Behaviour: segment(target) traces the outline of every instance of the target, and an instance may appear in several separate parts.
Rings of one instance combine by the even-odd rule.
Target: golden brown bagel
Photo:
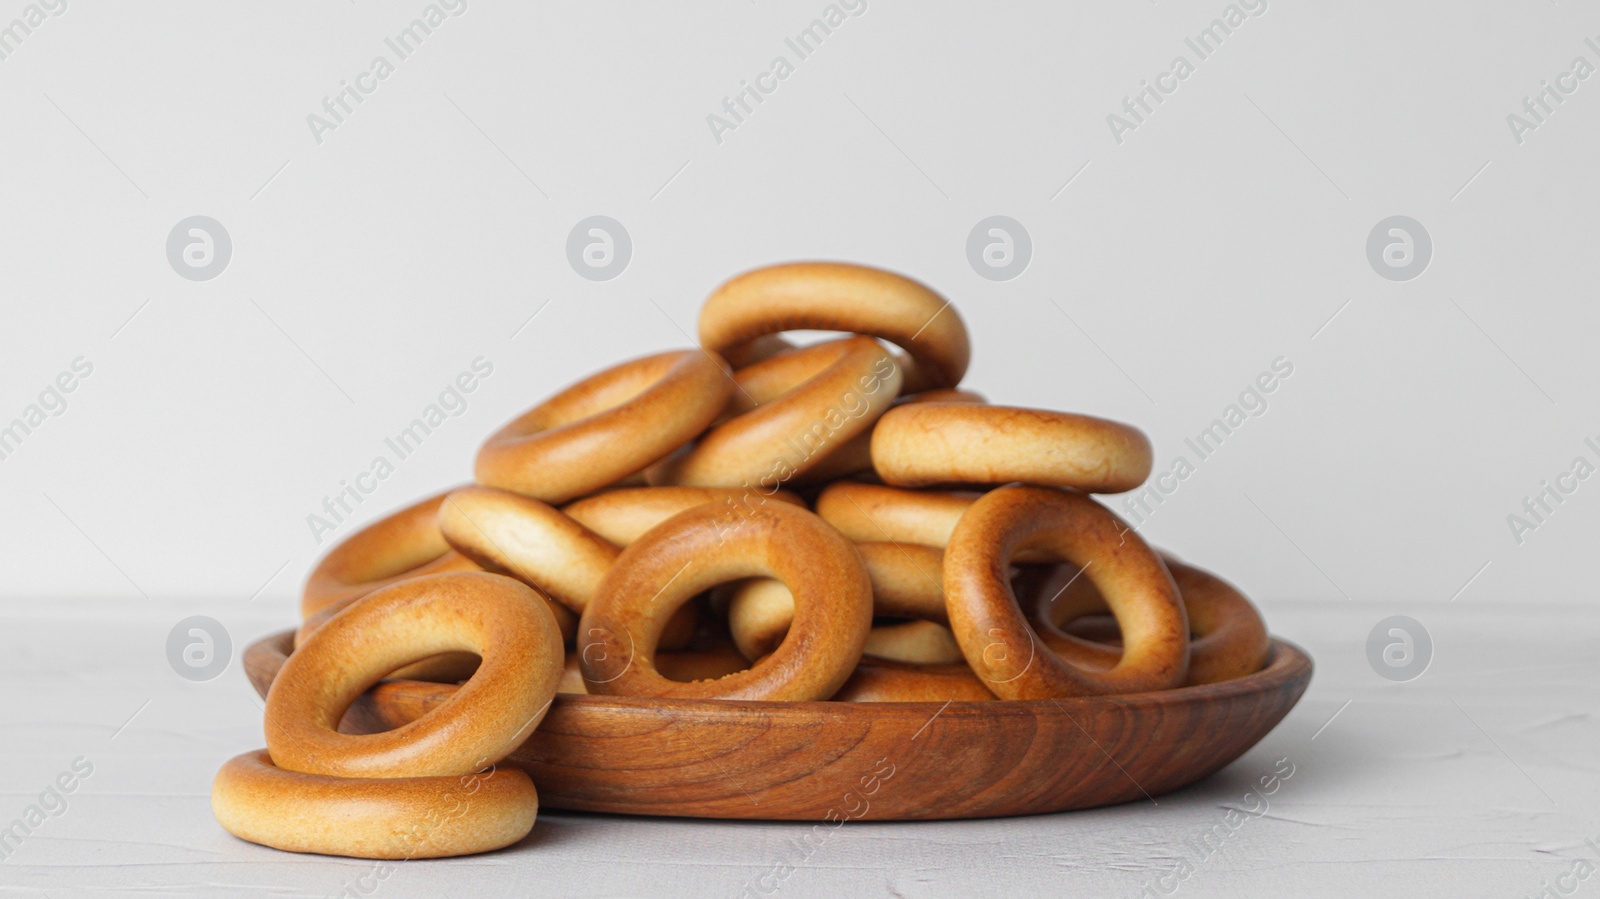
[[[887,485],[913,487],[941,484],[974,484],[997,485],[1018,482],[1098,493],[1114,493],[1133,489],[1148,479],[1153,463],[1151,445],[1143,432],[1131,426],[1094,417],[1041,410],[967,403],[920,403],[901,405],[884,414],[872,431],[871,455],[876,473]]]
[[[942,582],[943,550],[928,546],[875,541],[857,543],[856,548],[867,568],[873,587],[875,615],[888,618],[915,618],[942,624],[949,622]]]
[[[689,682],[714,680],[749,668],[750,664],[732,644],[722,643],[705,649],[658,653],[656,657],[657,668],[662,676],[674,681]]]
[[[965,664],[964,655],[948,626],[924,620],[877,623],[871,630],[863,650],[864,657],[918,665]]]
[[[655,526],[685,510],[714,502],[735,515],[729,521],[729,527],[766,503],[774,501],[804,508],[804,502],[790,491],[744,486],[731,488],[711,487],[663,486],[614,489],[569,504],[562,510],[581,524],[619,546],[627,546]],[[661,649],[674,650],[685,646],[695,624],[691,606],[686,606],[670,620],[662,638]],[[720,611],[725,606],[731,585],[721,585],[722,599],[715,607]]]
[[[1179,686],[1186,676],[1189,659],[1188,625],[1178,590],[1162,561],[1125,523],[1089,497],[1074,492],[1034,486],[1005,486],[984,495],[962,516],[944,553],[944,587],[952,628],[971,668],[995,694],[1005,699],[1035,699],[1149,691]],[[1067,662],[1044,646],[1020,609],[1007,575],[1010,561],[1023,548],[1034,549],[1083,569],[1114,613],[1128,642],[1119,662],[1108,670],[1095,670]]]
[[[773,578],[758,578],[743,580],[731,590],[728,608],[728,624],[735,644],[743,657],[750,661],[755,661],[773,652],[782,641],[793,621],[794,611],[793,595],[784,583]]]
[[[947,620],[941,577],[942,551],[930,547],[887,543],[856,544],[873,586],[874,616],[886,618],[917,618],[925,620],[876,623],[870,632],[863,653],[870,656],[915,664],[946,664],[964,660],[959,647],[943,622]],[[728,610],[728,624],[735,643],[745,658],[755,660],[771,653],[782,640],[794,618],[793,596],[781,582],[768,578],[754,578],[741,583],[733,593]]]
[[[1255,673],[1264,665],[1270,650],[1270,638],[1258,610],[1240,591],[1228,582],[1200,568],[1163,557],[1183,600],[1191,634],[1189,672],[1183,684],[1187,686],[1219,682]],[[1075,619],[1103,614],[1109,607],[1086,576],[1071,580],[1076,569],[1060,566],[1063,570],[1048,580],[1032,595],[1026,609],[1042,641],[1056,653],[1083,664],[1108,668],[1116,664],[1122,654],[1120,646],[1066,632],[1062,629]]]
[[[695,349],[652,355],[618,365],[572,385],[508,423],[486,441],[477,454],[475,473],[479,484],[515,491],[555,505],[623,480],[689,442],[718,416],[734,387],[723,360]]]
[[[851,439],[867,431],[897,396],[903,376],[888,350],[870,337],[853,337],[795,350],[772,358],[734,375],[744,390],[735,394],[731,406],[738,414],[711,429],[697,441],[646,472],[652,484],[733,487],[755,484],[771,491],[813,469]]]
[[[530,832],[538,811],[538,794],[526,773],[511,767],[458,776],[382,778],[343,778],[289,771],[276,767],[266,749],[235,756],[217,773],[212,790],[212,812],[226,831],[242,839],[285,851],[395,860],[458,856],[495,850],[518,842]]]
[[[393,672],[389,678],[447,682],[452,682],[467,678],[477,666],[477,657],[470,653],[446,653],[432,659],[424,660]],[[329,619],[363,597],[353,596],[341,600],[306,618],[295,631],[294,644],[297,648]],[[553,600],[534,587],[534,591],[543,598],[556,620],[564,642],[571,642],[575,635],[577,626],[577,614]],[[469,559],[460,555],[462,561],[472,567],[463,570],[477,571],[481,569]],[[397,583],[410,578],[401,578],[392,583]],[[504,572],[498,570],[491,573],[500,574]]]
[[[889,542],[937,547],[944,547],[961,516],[976,499],[976,495],[934,491],[914,490],[845,481],[830,484],[818,497],[815,506],[818,515],[856,543]]]
[[[912,702],[989,701],[997,698],[964,663],[945,665],[909,665],[874,659],[863,659],[850,678],[832,698],[836,701],[867,702]]]
[[[854,437],[831,453],[796,481],[798,483],[820,483],[873,470],[870,448],[872,432],[869,430]],[[961,402],[982,404],[988,402],[983,395],[973,391],[958,389],[938,389],[903,395],[906,388],[902,383],[902,396],[895,401],[894,406],[912,403],[941,402]]]
[[[882,338],[903,348],[917,363],[918,379],[929,387],[955,387],[964,375],[970,359],[970,343],[965,326],[946,300],[923,284],[888,271],[849,263],[805,262],[770,266],[747,272],[721,285],[702,306],[698,330],[702,346],[715,353],[738,352],[741,346],[766,335],[797,329],[842,331]]]
[[[461,776],[496,762],[521,743],[545,715],[560,677],[563,653],[558,627],[545,601],[529,587],[513,579],[488,573],[464,572],[412,578],[370,594],[324,624],[286,660],[268,692],[265,711],[266,742],[275,765],[288,770],[341,777],[404,777]],[[459,689],[447,707],[386,733],[356,736],[339,733],[336,727],[347,709],[364,692],[395,669],[446,652],[475,652],[482,660],[473,676]]]
[[[565,654],[563,671],[557,687],[557,693],[588,694],[587,688],[583,679],[576,652],[569,652]]]
[[[796,346],[777,334],[772,334],[761,337],[740,345],[723,356],[734,369],[739,369],[765,360],[786,351],[794,349]]]
[[[812,513],[782,503],[768,503],[748,515],[716,505],[704,505],[685,511],[656,527],[626,549],[606,577],[580,621],[578,644],[584,677],[591,693],[709,699],[825,700],[844,682],[860,657],[872,616],[871,584],[861,559],[851,544]],[[666,618],[690,597],[714,585],[746,577],[775,577],[794,593],[796,613],[787,637],[773,654],[746,670],[711,681],[684,683],[669,680],[656,670],[656,647]]]
[[[799,497],[787,491],[770,492],[752,487],[719,488],[674,486],[670,487],[641,487],[610,490],[569,504],[563,510],[569,517],[618,546],[627,546],[658,524],[690,508],[716,502],[730,510],[753,509],[772,501],[803,507],[804,503]]]
[[[439,510],[439,529],[459,552],[497,571],[505,571],[559,602],[558,620],[564,640],[570,640],[576,631],[576,613],[580,613],[621,549],[560,511],[532,498],[494,488],[470,487],[451,492]],[[668,649],[681,649],[693,635],[698,615],[697,605],[689,604],[679,610],[662,636],[662,647]]]
[[[944,547],[960,518],[981,493],[907,489],[840,480],[826,487],[816,500],[816,513],[859,545],[880,542],[903,546]],[[1046,556],[1031,548],[1023,548],[1014,561],[1021,563],[1050,561]]]
[[[503,569],[580,614],[621,549],[557,509],[538,500],[508,491],[483,487],[465,487],[448,494],[438,512],[438,528],[453,548],[480,563]]]
[[[747,413],[785,397],[839,366],[841,360],[850,360],[869,341],[882,352],[866,356],[867,364],[858,366],[857,377],[866,379],[869,385],[875,380],[881,382],[894,366],[890,353],[869,337],[854,336],[827,340],[802,347],[793,347],[755,363],[736,369],[733,374],[736,387],[718,424]],[[860,385],[841,379],[837,383],[841,392]]]
[[[438,530],[435,521],[437,511],[448,491],[406,507],[354,533],[332,549],[318,562],[308,577],[302,593],[301,614],[304,619],[336,604],[348,602],[371,591],[411,576],[452,571],[478,570],[477,565],[453,551]]]
[[[668,652],[659,652],[656,657],[657,670],[669,680],[687,682],[716,679],[749,668],[749,663],[732,644],[720,644],[704,649]],[[582,694],[588,693],[582,674],[578,652],[568,653],[558,692]]]
[[[448,494],[439,494],[407,507],[355,533],[329,552],[316,566],[307,581],[302,598],[303,622],[295,633],[296,647],[323,623],[371,591],[421,575],[482,570],[475,561],[451,549],[436,525],[437,510]],[[476,656],[469,653],[447,653],[412,664],[392,673],[390,677],[439,682],[455,682],[469,677],[479,664]],[[570,639],[575,633],[577,616],[560,607],[553,609],[565,639]]]

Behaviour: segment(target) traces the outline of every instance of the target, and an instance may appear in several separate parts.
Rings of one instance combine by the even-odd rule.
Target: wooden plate
[[[533,776],[543,807],[631,814],[741,819],[824,820],[902,820],[975,818],[1083,809],[1157,796],[1195,782],[1232,762],[1267,734],[1298,701],[1311,679],[1312,661],[1302,649],[1276,639],[1267,665],[1257,674],[1217,684],[1125,696],[1081,699],[934,703],[768,702],[670,700],[559,694],[539,729],[508,760]],[[386,680],[356,703],[343,724],[353,732],[375,732],[401,725],[445,701],[454,685]],[[292,630],[258,640],[242,656],[246,672],[263,698],[292,644]]]

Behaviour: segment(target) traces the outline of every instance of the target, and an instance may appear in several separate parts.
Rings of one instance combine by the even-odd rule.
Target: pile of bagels
[[[792,263],[750,271],[718,287],[699,314],[699,347],[633,359],[577,382],[507,423],[480,447],[472,483],[412,505],[352,535],[318,562],[302,592],[303,624],[266,697],[266,748],[226,762],[212,788],[215,816],[235,836],[280,849],[380,859],[440,857],[486,851],[518,842],[533,827],[538,795],[526,772],[502,761],[531,735],[559,693],[698,700],[925,702],[1052,699],[1153,691],[1223,681],[1260,670],[1270,642],[1258,610],[1227,581],[1150,548],[1134,530],[1092,496],[1138,488],[1153,468],[1150,441],[1135,427],[1090,416],[996,405],[958,386],[971,358],[967,328],[946,299],[922,284],[889,271],[843,263]],[[379,734],[341,733],[340,722],[359,697],[385,678],[460,683],[449,701],[418,719]],[[779,335],[796,329],[849,334],[799,347]]]

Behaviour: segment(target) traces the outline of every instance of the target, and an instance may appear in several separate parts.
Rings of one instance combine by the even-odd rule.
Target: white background
[[[107,735],[147,696],[163,695],[146,713],[180,736],[194,695],[225,706],[230,737],[195,753],[181,816],[202,818],[208,773],[228,755],[260,744],[239,672],[196,688],[165,669],[165,630],[191,613],[223,620],[238,644],[291,621],[302,576],[322,552],[306,520],[479,355],[495,373],[336,533],[468,477],[474,448],[491,429],[562,385],[629,356],[689,345],[700,300],[722,280],[761,263],[822,257],[882,265],[921,279],[953,300],[975,343],[968,384],[997,402],[1085,412],[1132,422],[1152,435],[1159,470],[1279,355],[1295,372],[1142,529],[1153,542],[1227,575],[1260,602],[1274,630],[1305,645],[1350,688],[1307,698],[1307,734],[1357,690],[1395,701],[1396,689],[1365,669],[1365,633],[1383,616],[1410,613],[1433,629],[1441,665],[1479,686],[1485,664],[1515,671],[1594,643],[1593,547],[1600,530],[1600,481],[1590,480],[1519,546],[1506,518],[1600,438],[1594,291],[1600,79],[1590,78],[1519,146],[1505,117],[1590,48],[1600,17],[1584,3],[1271,4],[1249,19],[1119,146],[1105,118],[1171,62],[1225,3],[1184,0],[992,5],[869,1],[719,145],[705,120],[823,10],[823,2],[467,4],[318,144],[306,120],[422,10],[424,3],[118,4],[71,0],[0,63],[0,427],[81,355],[95,370],[0,468],[0,607],[18,622],[11,670],[40,693],[13,721],[103,721]],[[1505,892],[1539,890],[1538,852],[1570,853],[1599,826],[1592,773],[1542,787],[1589,809],[1534,847],[1470,849],[1516,862],[1498,883]],[[596,213],[622,221],[634,242],[629,268],[608,283],[580,279],[565,257],[568,230]],[[1420,220],[1434,240],[1430,267],[1408,283],[1380,279],[1365,255],[1368,231],[1397,213]],[[211,282],[180,279],[166,259],[167,232],[192,214],[217,218],[233,238],[232,262]],[[991,214],[1017,218],[1032,236],[1033,260],[1014,281],[986,281],[967,262],[967,232]],[[24,747],[0,797],[19,808],[90,737],[55,730]],[[1561,740],[1596,742],[1593,680],[1546,669],[1555,716],[1577,716]],[[81,647],[119,644],[127,665],[84,675]],[[1522,692],[1494,699],[1510,729],[1531,726]],[[21,641],[23,632],[87,641],[61,654]],[[122,706],[82,698],[140,678]],[[1461,732],[1526,788],[1500,755],[1471,728]],[[79,860],[61,844],[51,866]],[[0,27],[25,5],[0,5]]]

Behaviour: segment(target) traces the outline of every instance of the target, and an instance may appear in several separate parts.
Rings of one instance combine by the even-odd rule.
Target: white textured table
[[[808,825],[626,818],[546,812],[527,841],[507,851],[467,859],[402,863],[380,881],[371,862],[289,855],[238,841],[216,826],[208,806],[209,781],[224,758],[262,744],[259,708],[236,657],[247,642],[286,624],[288,611],[245,606],[224,622],[234,637],[234,660],[225,675],[204,684],[180,680],[167,665],[165,634],[190,606],[122,601],[1,603],[0,666],[7,684],[0,770],[0,828],[19,816],[75,761],[92,772],[0,863],[0,895],[513,895],[674,896],[811,895],[964,896],[979,895],[1528,896],[1550,887],[1600,893],[1600,879],[1577,880],[1600,863],[1600,619],[1595,611],[1527,605],[1263,603],[1274,632],[1309,649],[1318,667],[1306,698],[1264,742],[1217,776],[1159,801],[1077,813],[1004,820],[846,826],[804,858],[798,840]],[[1436,646],[1431,668],[1413,683],[1389,684],[1369,668],[1364,642],[1374,622],[1399,612],[1425,623]],[[1285,757],[1294,770],[1264,808],[1243,793]],[[1228,829],[1228,808],[1257,813]]]

